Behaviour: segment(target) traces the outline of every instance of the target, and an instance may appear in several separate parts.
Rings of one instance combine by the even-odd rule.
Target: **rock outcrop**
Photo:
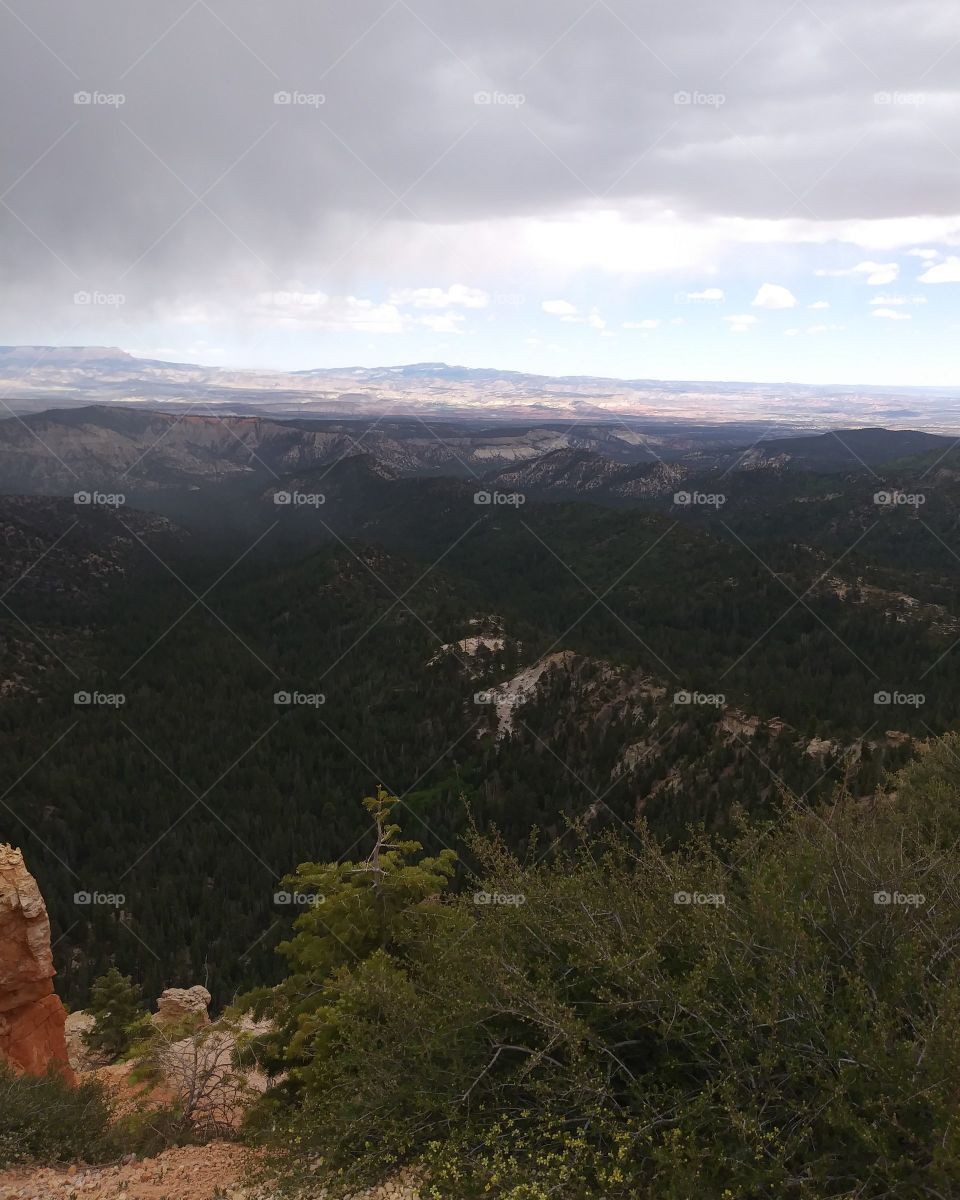
[[[177,1025],[186,1022],[192,1025],[205,1025],[209,1023],[208,1007],[211,1001],[211,995],[207,989],[199,984],[188,989],[168,988],[162,993],[157,1002],[158,1010],[153,1019],[157,1025]]]
[[[52,1063],[72,1079],[64,1033],[65,1013],[60,999],[54,994],[52,981],[55,971],[52,960],[49,918],[37,884],[26,868],[21,851],[0,843],[0,1061],[21,1072],[41,1075]]]
[[[70,1066],[78,1073],[91,1069],[102,1064],[102,1060],[88,1049],[84,1038],[94,1029],[96,1023],[93,1015],[82,1010],[76,1010],[67,1015],[65,1025],[65,1038]]]

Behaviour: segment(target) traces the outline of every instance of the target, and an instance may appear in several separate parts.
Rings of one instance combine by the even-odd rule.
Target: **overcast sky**
[[[1,258],[4,343],[116,344],[136,354],[226,365],[302,367],[434,360],[544,371],[672,378],[960,384],[960,7],[953,0],[656,2],[593,0],[0,0]]]

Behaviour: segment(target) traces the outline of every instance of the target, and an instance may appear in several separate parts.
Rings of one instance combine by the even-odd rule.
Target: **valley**
[[[471,825],[499,830],[513,849],[550,856],[576,822],[598,835],[643,820],[667,844],[682,844],[694,824],[723,835],[738,811],[760,819],[776,812],[785,790],[811,804],[826,800],[840,781],[865,798],[930,737],[955,727],[960,688],[952,653],[960,628],[956,523],[959,455],[951,439],[861,429],[752,447],[724,438],[630,439],[609,425],[510,430],[395,422],[366,431],[307,422],[160,414],[99,407],[0,422],[1,503],[6,591],[0,621],[4,657],[0,741],[14,786],[4,799],[8,837],[27,851],[50,907],[62,992],[75,1003],[111,961],[152,989],[204,981],[220,1005],[242,989],[277,977],[276,947],[295,916],[273,902],[278,880],[302,858],[337,859],[369,835],[351,800],[381,782],[399,797],[414,833],[432,852],[458,843]],[[122,907],[77,908],[75,892],[123,894]],[[923,504],[877,503],[876,493],[923,497]],[[123,498],[120,503],[75,503],[75,492]]]

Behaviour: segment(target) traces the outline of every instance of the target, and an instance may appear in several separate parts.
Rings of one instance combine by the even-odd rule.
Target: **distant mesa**
[[[12,412],[21,415],[96,403],[183,412],[317,419],[430,418],[492,422],[551,420],[662,424],[752,425],[747,442],[776,431],[782,436],[860,424],[920,423],[931,432],[960,433],[960,407],[955,389],[943,387],[808,385],[791,382],[664,380],[641,375],[625,379],[586,375],[551,376],[489,366],[467,366],[438,362],[374,366],[315,367],[297,370],[268,367],[242,367],[142,358],[114,346],[0,346],[0,378]]]

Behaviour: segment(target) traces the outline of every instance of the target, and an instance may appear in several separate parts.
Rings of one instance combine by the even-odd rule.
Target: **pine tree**
[[[132,1041],[132,1027],[144,1016],[141,1004],[141,989],[130,977],[121,975],[115,965],[93,982],[87,1011],[95,1017],[95,1026],[83,1037],[87,1047],[96,1054],[115,1060],[129,1049]]]
[[[374,845],[367,859],[358,862],[304,863],[282,882],[304,903],[305,911],[296,919],[294,938],[280,944],[277,951],[287,959],[289,975],[277,988],[254,993],[240,1003],[253,1002],[258,1013],[270,1013],[276,1028],[259,1046],[269,1065],[278,1069],[293,1069],[294,1078],[316,1049],[310,1043],[324,1023],[324,1010],[334,1004],[337,974],[354,970],[377,954],[390,955],[394,933],[405,913],[445,891],[454,873],[457,854],[446,848],[438,856],[417,858],[423,848],[418,841],[399,839],[400,827],[389,819],[400,800],[378,785],[376,794],[362,800],[374,823]]]

